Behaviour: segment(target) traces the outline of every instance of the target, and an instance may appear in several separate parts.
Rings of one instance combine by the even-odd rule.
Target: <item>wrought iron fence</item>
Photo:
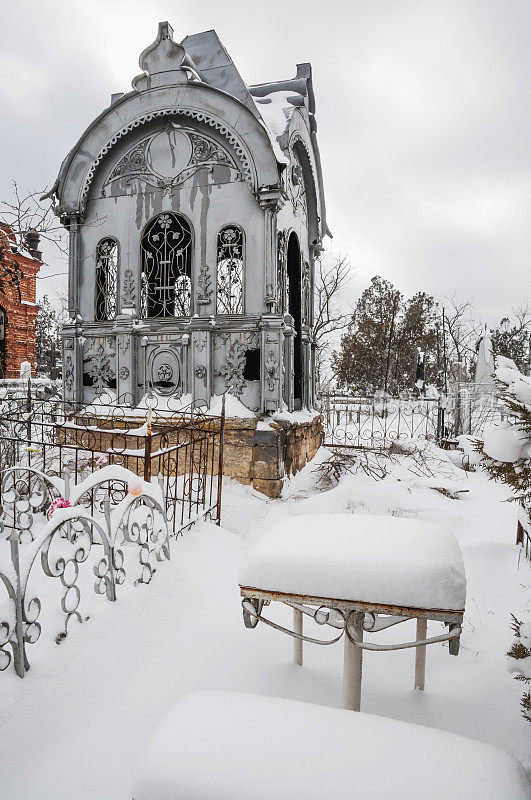
[[[0,399],[0,471],[15,467],[10,473],[10,485],[23,486],[28,498],[32,495],[34,479],[32,472],[23,470],[31,467],[50,477],[77,483],[105,465],[119,465],[139,475],[148,483],[155,477],[163,486],[167,517],[173,534],[178,534],[200,518],[208,518],[220,524],[223,461],[224,412],[219,416],[210,415],[193,406],[181,410],[158,409],[156,397],[149,400],[149,408],[132,410],[110,403],[100,402],[85,406],[74,406],[58,398],[39,400],[28,395]],[[4,512],[4,527],[15,527],[16,521]],[[94,507],[94,496],[89,494],[86,507],[92,512]],[[6,488],[5,482],[0,491],[0,505]],[[121,499],[115,488],[116,501]]]
[[[82,565],[90,564],[95,578],[94,590],[111,601],[117,600],[117,588],[133,573],[136,583],[149,583],[158,564],[170,557],[170,540],[197,521],[206,518],[220,524],[223,465],[224,407],[220,416],[209,415],[194,407],[176,410],[156,409],[156,399],[148,399],[148,407],[133,411],[100,402],[85,407],[73,406],[53,397],[41,401],[29,395],[0,399],[0,672],[12,665],[21,678],[29,668],[26,646],[35,643],[41,634],[42,575],[59,579],[62,595],[60,602],[65,624],[55,639],[59,643],[67,634],[71,620],[82,621],[81,586],[86,597],[86,579],[80,580],[80,572],[88,573]]]
[[[405,392],[397,399],[382,392],[371,395],[351,395],[335,393],[322,394],[319,399],[325,433],[324,444],[330,446],[348,446],[371,449],[388,447],[394,442],[406,439],[431,439],[439,442],[463,434],[481,437],[485,428],[503,419],[503,410],[494,391],[482,392],[480,387],[466,384],[458,387],[448,395],[442,394],[434,398],[412,396]]]
[[[403,439],[440,439],[448,432],[445,423],[445,410],[439,399],[413,398],[392,398],[385,395],[363,396],[328,394],[321,396],[321,409],[325,434],[324,439],[325,446],[348,446],[368,449],[389,447],[393,442]]]
[[[117,601],[117,589],[131,572],[136,576],[135,584],[150,582],[158,563],[170,558],[170,532],[166,516],[162,484],[147,483],[123,467],[109,466],[91,475],[79,484],[72,486],[58,478],[50,478],[35,468],[25,466],[23,483],[26,488],[31,475],[32,493],[28,494],[17,479],[6,489],[5,481],[21,468],[9,468],[4,475],[4,504],[10,508],[16,527],[4,528],[5,515],[0,516],[0,572],[0,624],[0,672],[12,665],[20,678],[29,670],[27,647],[40,639],[42,597],[46,597],[50,606],[50,593],[44,586],[43,578],[58,578],[61,592],[60,605],[63,616],[62,628],[54,638],[58,644],[67,636],[72,620],[83,622],[82,589],[86,601],[86,580],[80,580],[80,572],[92,570],[94,590],[111,601]],[[86,497],[90,492],[95,499],[92,512],[87,508]],[[70,499],[56,496],[59,492],[68,495]],[[123,499],[112,505],[118,495]]]

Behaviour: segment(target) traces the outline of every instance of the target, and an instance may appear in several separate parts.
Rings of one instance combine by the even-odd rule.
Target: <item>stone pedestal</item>
[[[271,498],[278,498],[281,494],[284,478],[297,473],[314,457],[323,442],[322,417],[318,414],[307,422],[296,422],[270,418],[260,421],[257,417],[245,418],[227,417],[225,422],[223,474],[243,484],[250,485]],[[94,450],[99,453],[107,453],[114,450],[116,427],[136,429],[145,423],[145,414],[130,416],[120,422],[113,420],[113,431],[107,431],[108,419],[100,418],[96,414],[89,419],[84,418],[84,425],[91,424],[91,440]],[[120,457],[119,451],[114,461],[142,475],[144,464],[142,455],[145,444],[144,437],[129,433],[129,439],[119,438],[120,450],[126,449],[138,455]],[[84,441],[84,429],[65,429],[65,439],[57,443],[76,443],[82,446]],[[184,456],[170,468],[180,475],[190,468],[188,458]],[[161,434],[154,431],[152,446],[153,453],[166,445],[158,438]],[[161,415],[156,422],[165,427],[172,424],[172,417]],[[217,474],[218,452],[216,445],[213,455],[213,474]],[[152,474],[157,474],[158,468],[156,462],[152,467]],[[170,433],[169,444],[175,444]],[[177,425],[180,419],[175,415],[174,421]]]
[[[252,486],[269,497],[276,498],[280,496],[284,477],[295,474],[313,458],[322,443],[322,418],[318,414],[312,421],[297,423],[274,419],[268,422],[259,421],[255,418],[247,419],[227,418],[225,429],[224,454],[224,474],[233,477],[240,482]]]

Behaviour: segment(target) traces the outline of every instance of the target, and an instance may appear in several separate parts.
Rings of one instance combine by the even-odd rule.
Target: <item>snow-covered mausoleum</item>
[[[110,105],[90,125],[64,161],[52,192],[61,219],[70,232],[69,291],[70,322],[62,328],[64,396],[87,403],[103,392],[112,393],[125,405],[136,406],[146,394],[210,404],[213,395],[230,392],[255,415],[312,408],[314,399],[315,343],[312,337],[314,263],[327,230],[310,64],[298,65],[295,79],[248,87],[213,30],[186,37],[181,44],[174,42],[171,25],[160,22],[157,39],[140,55],[141,74],[132,81],[133,91],[112,95]]]

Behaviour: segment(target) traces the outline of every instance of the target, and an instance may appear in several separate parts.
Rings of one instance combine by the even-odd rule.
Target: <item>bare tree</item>
[[[446,369],[447,376],[451,382],[456,383],[467,381],[471,379],[471,371],[475,360],[477,343],[483,328],[482,323],[476,318],[473,302],[469,299],[462,299],[454,295],[441,299],[444,312],[444,334]]]
[[[39,240],[44,240],[50,244],[61,254],[66,254],[67,248],[65,229],[54,213],[53,206],[48,203],[43,203],[43,192],[20,192],[17,182],[13,181],[12,201],[4,200],[0,201],[0,280],[16,288],[20,298],[20,283],[22,276],[21,270],[12,256],[13,251],[17,251],[40,259]]]
[[[333,335],[347,328],[353,311],[345,311],[342,294],[351,279],[351,265],[346,256],[339,255],[330,261],[323,259],[316,261],[315,268],[315,301],[313,335],[317,345],[316,368],[318,386],[325,374],[331,358],[331,342]]]

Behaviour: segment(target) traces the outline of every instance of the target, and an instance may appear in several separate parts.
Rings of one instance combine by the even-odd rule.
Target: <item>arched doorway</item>
[[[301,303],[301,259],[299,243],[296,234],[292,231],[288,241],[287,264],[288,292],[288,311],[293,318],[296,335],[294,343],[294,364],[293,387],[294,406],[296,410],[302,408],[302,345],[301,340],[302,326]]]

